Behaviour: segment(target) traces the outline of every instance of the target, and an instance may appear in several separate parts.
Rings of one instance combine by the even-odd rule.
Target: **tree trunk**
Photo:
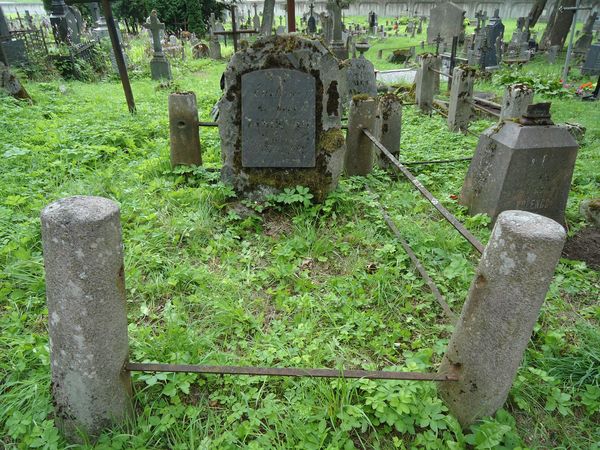
[[[263,16],[263,20],[261,30],[261,34],[265,36],[271,36],[273,26],[274,14],[275,0],[264,0]]]
[[[566,7],[576,7],[576,0],[556,0],[552,14],[543,35],[540,47],[546,49],[556,45],[562,49],[569,32],[572,22],[574,11],[572,10],[560,12],[559,9],[561,6]]]
[[[528,18],[529,16],[530,27],[534,27],[542,14],[545,7],[547,3],[547,0],[536,0],[529,13]]]

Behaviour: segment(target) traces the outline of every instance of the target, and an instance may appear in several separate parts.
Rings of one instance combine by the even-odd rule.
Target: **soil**
[[[600,270],[600,229],[598,228],[589,227],[581,230],[571,238],[568,239],[563,249],[562,256],[569,259],[583,261],[591,268],[596,270]]]

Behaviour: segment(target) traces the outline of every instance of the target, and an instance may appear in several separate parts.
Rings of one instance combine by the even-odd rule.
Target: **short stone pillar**
[[[534,95],[533,89],[527,85],[522,83],[508,85],[504,94],[499,121],[500,120],[519,118],[526,113],[528,106],[532,104]]]
[[[218,38],[211,38],[209,41],[209,57],[214,60],[218,60],[222,59],[221,47]]]
[[[377,53],[377,59],[381,60],[383,57],[383,50],[381,49],[379,49]]]
[[[78,442],[80,432],[94,437],[114,421],[124,420],[131,411],[131,386],[129,373],[123,369],[128,357],[127,321],[123,255],[119,207],[114,201],[99,197],[76,196],[59,200],[46,207],[41,214],[43,252],[46,278],[52,381],[52,392],[56,423],[70,441]]]
[[[351,102],[348,121],[348,127],[346,141],[345,172],[347,176],[352,176],[357,175],[364,176],[369,174],[373,170],[374,156],[373,144],[370,139],[363,134],[362,129],[365,128],[372,132],[374,130],[377,117],[377,100],[364,95],[358,95],[353,98]]]
[[[194,92],[182,92],[169,94],[168,104],[170,128],[170,158],[172,167],[179,165],[202,165],[201,149],[200,145],[198,121],[198,112],[196,98]]]
[[[492,415],[504,404],[530,338],[562,251],[566,235],[562,226],[551,219],[524,211],[505,211],[498,218],[479,264],[467,298],[439,369],[439,373],[451,373],[459,376],[459,381],[439,383],[438,391],[450,410],[464,428],[482,417]]]
[[[433,104],[435,73],[430,69],[435,68],[436,60],[436,56],[429,54],[422,55],[421,63],[416,75],[416,89],[415,96],[417,104],[423,113],[430,113],[432,109],[432,102]]]
[[[469,126],[472,115],[473,89],[475,78],[475,69],[464,66],[454,68],[450,94],[447,121],[448,127],[450,131],[454,131],[466,130]]]
[[[491,127],[482,133],[460,194],[460,203],[468,207],[471,214],[485,213],[494,220],[502,211],[515,209],[529,211],[551,218],[564,225],[564,215],[575,163],[579,146],[566,128],[554,125],[550,118],[549,103],[529,105],[527,114],[520,119],[519,123],[512,121],[505,121]]]
[[[379,110],[378,115],[380,118],[378,125],[377,135],[383,146],[387,149],[399,160],[402,122],[402,101],[398,96],[392,93],[389,93],[382,96],[379,100]],[[382,168],[390,167],[390,162],[387,156],[378,150],[376,150],[378,157],[378,165]]]

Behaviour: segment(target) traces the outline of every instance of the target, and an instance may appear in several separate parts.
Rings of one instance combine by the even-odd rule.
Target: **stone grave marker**
[[[75,45],[80,43],[80,28],[78,16],[74,13],[75,9],[70,7],[65,4],[64,0],[53,0],[51,10],[50,20],[55,40],[60,43],[65,43],[69,45]]]
[[[12,38],[8,24],[0,5],[0,46],[2,47],[0,53],[0,61],[6,65],[13,65],[26,64],[28,61],[24,39]]]
[[[541,103],[528,106],[527,113],[522,116],[519,122],[507,121],[493,126],[481,134],[475,154],[468,171],[460,196],[460,203],[467,206],[470,214],[485,213],[495,221],[497,216],[504,210],[520,210],[532,212],[548,217],[564,225],[564,215],[576,158],[579,146],[566,128],[554,125],[550,118],[549,103]]]
[[[356,50],[360,52],[360,56],[349,60],[346,64],[347,91],[350,97],[356,95],[365,94],[371,97],[377,96],[376,77],[373,64],[369,60],[364,57],[364,53],[370,48],[368,42],[360,42],[355,45]]]
[[[431,9],[429,25],[427,31],[427,40],[428,44],[434,44],[438,35],[447,43],[451,43],[453,37],[460,36],[463,29],[463,24],[465,12],[458,6],[451,2],[446,2],[435,6]]]
[[[219,20],[218,19],[215,23],[214,21],[214,32],[223,32],[225,31],[223,23]],[[218,36],[218,40],[219,42],[223,42],[225,38],[225,36],[223,35],[216,35]],[[211,16],[212,18],[212,13]]]
[[[593,26],[596,21],[598,16],[597,12],[593,12],[593,13],[589,15],[587,20],[581,32],[580,36],[576,42],[573,48],[573,55],[585,56],[587,52],[592,43],[593,39]]]
[[[211,12],[210,19],[210,26],[209,49],[209,54],[211,59],[217,60],[221,59],[221,48],[219,39],[219,35],[214,34],[219,29],[218,22],[215,22],[215,14]]]
[[[600,40],[589,47],[584,64],[581,70],[582,75],[590,75],[595,76],[600,75]]]
[[[546,56],[548,63],[553,64],[555,63],[557,58],[560,51],[560,46],[556,45],[552,45],[547,51]]]
[[[257,3],[253,4],[254,11],[253,22],[253,26],[254,30],[259,31],[260,31],[261,25],[261,21],[259,16],[257,12]]]
[[[221,179],[231,184],[240,195],[257,200],[288,187],[300,185],[308,187],[317,201],[322,200],[336,185],[343,166],[345,142],[341,129],[341,73],[338,61],[319,41],[288,35],[262,38],[247,48],[234,54],[224,74],[225,89],[219,104],[218,118],[223,166]]]
[[[150,63],[151,67],[152,80],[172,79],[171,70],[170,65],[163,52],[162,44],[160,38],[160,32],[165,30],[165,25],[159,21],[156,10],[153,10],[147,20],[142,26],[147,29],[152,33],[153,43],[153,57]]]

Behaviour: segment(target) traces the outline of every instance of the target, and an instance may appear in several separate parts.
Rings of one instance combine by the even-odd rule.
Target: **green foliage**
[[[506,68],[493,74],[493,82],[504,86],[516,83],[524,83],[532,87],[535,93],[544,95],[548,97],[564,97],[570,93],[564,88],[559,75],[556,74],[548,75],[531,72],[524,73],[515,71],[510,68]]]

